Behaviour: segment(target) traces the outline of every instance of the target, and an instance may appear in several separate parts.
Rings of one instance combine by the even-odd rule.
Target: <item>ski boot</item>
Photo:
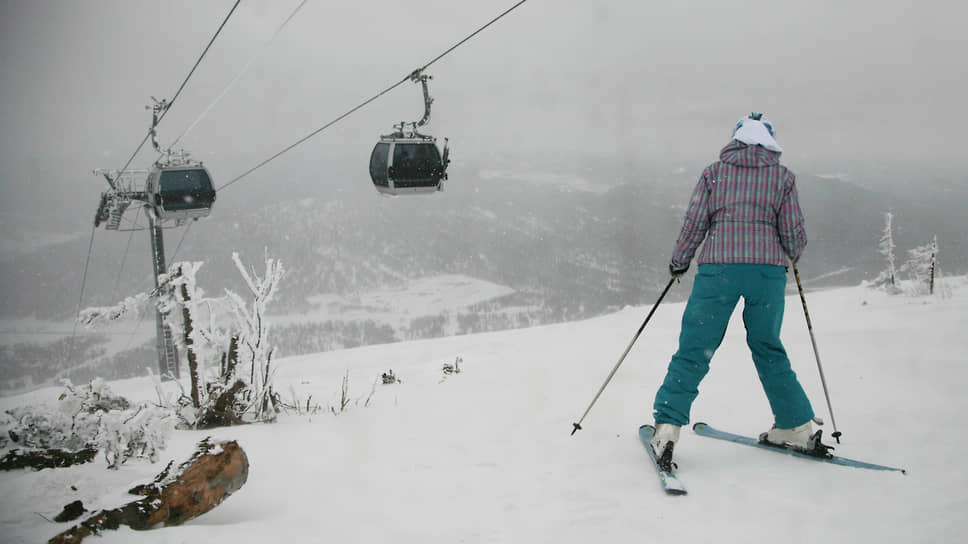
[[[822,443],[822,430],[813,431],[812,420],[804,424],[790,429],[780,429],[775,426],[768,431],[760,435],[759,442],[770,446],[797,451],[804,454],[820,458],[830,458],[834,456],[829,452],[835,448]]]
[[[655,432],[651,440],[651,444],[656,456],[658,466],[662,471],[671,472],[676,466],[672,459],[675,443],[678,441],[681,427],[677,425],[664,423],[655,424]]]

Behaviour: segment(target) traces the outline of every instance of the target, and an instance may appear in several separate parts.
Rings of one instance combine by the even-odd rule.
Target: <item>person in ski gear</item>
[[[743,319],[753,360],[774,416],[774,427],[761,437],[773,444],[811,449],[813,409],[796,376],[779,337],[784,310],[787,262],[797,263],[807,242],[794,174],[779,162],[782,149],[776,141],[774,127],[755,112],[737,122],[730,142],[720,151],[720,160],[705,168],[692,194],[668,268],[673,277],[685,274],[700,244],[697,276],[683,315],[678,351],[674,354],[654,402],[655,433],[651,444],[663,465],[671,466],[672,450],[679,437],[680,427],[688,423],[691,406],[698,394],[698,385],[709,370],[710,360],[723,339],[731,315],[740,297],[744,298]]]

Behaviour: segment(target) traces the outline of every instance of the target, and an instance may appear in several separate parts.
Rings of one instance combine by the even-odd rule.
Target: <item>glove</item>
[[[673,276],[680,276],[684,274],[689,268],[689,264],[679,264],[675,262],[670,262],[669,266],[670,274]]]

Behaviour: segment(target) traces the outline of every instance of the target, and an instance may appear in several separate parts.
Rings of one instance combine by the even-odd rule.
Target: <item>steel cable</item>
[[[298,146],[352,114],[373,102],[402,84],[412,79],[414,75],[419,74],[438,61],[517,8],[528,0],[521,0],[467,36],[421,67],[407,74],[403,78],[361,103],[288,146],[217,188],[217,192],[230,186],[251,174],[294,148]]]

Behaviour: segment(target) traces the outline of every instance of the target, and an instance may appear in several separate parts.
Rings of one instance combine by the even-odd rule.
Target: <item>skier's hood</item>
[[[772,124],[762,119],[762,114],[758,113],[751,113],[749,117],[740,120],[737,124],[733,131],[733,139],[752,145],[760,145],[769,150],[780,152],[784,151],[775,140],[775,133]]]
[[[725,163],[736,166],[749,168],[753,168],[773,166],[779,164],[781,152],[767,149],[760,145],[752,145],[733,139],[721,151],[720,156],[720,160]]]

